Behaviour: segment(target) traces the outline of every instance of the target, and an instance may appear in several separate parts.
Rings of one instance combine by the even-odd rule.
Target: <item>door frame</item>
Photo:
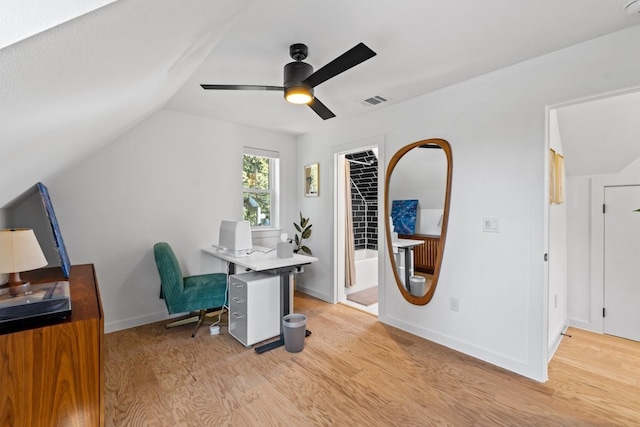
[[[342,213],[344,208],[343,193],[344,173],[343,166],[345,154],[373,149],[377,150],[378,154],[378,202],[379,206],[378,221],[378,230],[384,230],[383,215],[380,215],[380,208],[384,195],[383,186],[385,173],[384,136],[376,136],[332,147],[334,175],[333,184],[333,279],[334,286],[333,295],[334,304],[346,298],[344,290],[344,244],[344,221]],[[381,277],[384,277],[383,261],[378,257],[378,272],[379,294],[381,293],[382,285]],[[378,252],[386,251],[386,242],[378,237]],[[378,316],[385,303],[379,297]]]

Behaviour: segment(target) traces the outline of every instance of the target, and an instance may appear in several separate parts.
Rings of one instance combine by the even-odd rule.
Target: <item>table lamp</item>
[[[7,292],[7,284],[9,292],[13,295],[28,292],[30,288],[30,283],[22,281],[20,277],[20,272],[32,270],[46,266],[48,263],[32,229],[24,228],[16,228],[14,229],[6,229],[0,230],[0,273],[9,273],[9,280],[0,291],[0,295]]]

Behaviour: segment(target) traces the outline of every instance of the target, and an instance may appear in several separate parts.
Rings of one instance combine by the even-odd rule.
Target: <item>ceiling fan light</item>
[[[312,89],[302,86],[300,87],[290,87],[285,90],[285,99],[289,102],[295,104],[306,104],[310,103],[313,99],[313,93]]]

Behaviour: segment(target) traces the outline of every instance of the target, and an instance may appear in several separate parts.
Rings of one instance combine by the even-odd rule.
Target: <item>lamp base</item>
[[[30,282],[21,280],[19,273],[10,273],[9,278],[8,284],[11,295],[15,295],[24,294],[30,292],[31,288]]]
[[[31,290],[31,283],[27,281],[22,281],[24,282],[19,282],[14,284],[12,283],[9,284],[9,292],[13,295],[28,294]]]

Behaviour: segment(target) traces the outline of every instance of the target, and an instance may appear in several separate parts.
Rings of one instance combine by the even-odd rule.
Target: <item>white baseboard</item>
[[[165,320],[169,320],[174,317],[179,317],[177,316],[169,316],[166,311],[143,316],[119,320],[118,321],[105,323],[105,333],[115,332],[121,330],[129,329],[134,327],[141,326],[147,324]],[[178,315],[183,316],[184,314]]]
[[[603,330],[599,330],[595,328],[591,322],[572,319],[569,319],[568,322],[569,326],[581,329],[598,333],[603,333]]]
[[[553,340],[550,344],[548,350],[548,361],[552,361],[551,360],[558,348],[561,342],[564,337],[563,334],[567,332],[566,331],[568,327],[568,326],[565,322],[565,324],[561,329],[555,336]]]
[[[320,293],[316,291],[297,284],[296,289],[298,291],[308,295],[319,299],[328,303],[333,304],[333,296],[329,296],[323,293]]]

